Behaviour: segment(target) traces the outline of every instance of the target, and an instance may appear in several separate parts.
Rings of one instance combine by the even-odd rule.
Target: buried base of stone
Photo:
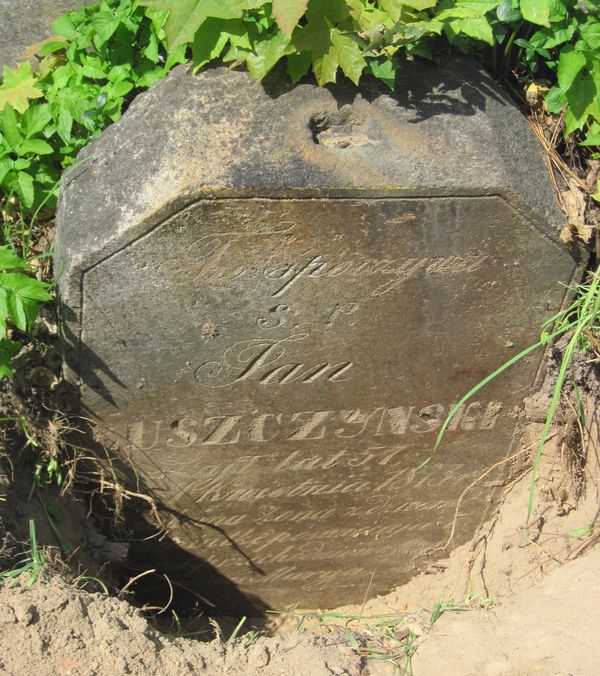
[[[401,643],[409,636],[416,646],[430,631],[433,611],[488,609],[529,588],[554,569],[579,557],[594,543],[591,537],[598,514],[598,478],[600,470],[595,449],[599,438],[598,415],[591,402],[584,435],[587,441],[582,446],[578,418],[564,413],[559,427],[553,428],[543,453],[534,495],[532,515],[527,519],[530,479],[531,458],[541,434],[547,401],[542,396],[529,400],[527,410],[530,421],[521,447],[508,459],[482,474],[480,481],[503,493],[498,508],[467,544],[454,548],[451,541],[447,543],[448,558],[430,561],[426,570],[389,594],[370,599],[373,572],[364,571],[364,603],[342,606],[332,609],[325,606],[284,611],[264,608],[257,614],[251,607],[239,614],[223,613],[219,607],[207,607],[206,600],[184,589],[173,602],[169,585],[158,575],[149,575],[133,584],[138,600],[157,607],[175,609],[190,631],[202,630],[228,637],[237,627],[241,636],[259,631],[277,635],[301,628],[327,635],[337,635],[341,627],[349,628],[358,638],[366,653],[381,643],[391,649],[383,634],[392,628],[395,635],[403,637]],[[455,517],[459,520],[465,491],[455,506]],[[171,621],[168,611],[162,614],[167,626]],[[238,629],[242,615],[245,620]]]
[[[525,528],[529,482],[526,450],[515,458],[499,510],[468,544],[454,550],[447,559],[432,562],[428,570],[386,596],[325,612],[316,610],[283,614],[267,614],[271,621],[223,617],[216,613],[203,627],[175,614],[173,606],[155,598],[146,605],[150,622],[168,632],[160,635],[126,600],[82,592],[59,581],[39,582],[32,588],[4,586],[0,592],[0,603],[4,611],[0,636],[0,669],[5,673],[81,673],[90,668],[100,675],[116,673],[178,674],[209,673],[330,675],[391,674],[399,666],[422,676],[439,673],[442,663],[446,674],[565,673],[564,663],[572,673],[592,673],[594,642],[589,635],[597,624],[598,606],[592,595],[599,553],[597,549],[588,557],[580,558],[593,543],[590,533],[598,513],[597,420],[590,419],[585,450],[569,439],[569,425],[554,432],[546,447],[536,490],[534,516]],[[567,613],[568,627],[557,621],[540,644],[533,632],[559,613]],[[540,422],[530,426],[531,441],[539,437]],[[258,634],[259,628],[276,635],[269,638]],[[152,575],[142,575],[130,590]],[[159,562],[147,561],[148,571]],[[365,593],[370,582],[365,574]],[[516,621],[519,631],[509,629]],[[536,588],[546,574],[552,574]]]

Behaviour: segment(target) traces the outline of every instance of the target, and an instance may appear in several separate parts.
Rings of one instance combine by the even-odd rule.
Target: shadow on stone
[[[202,545],[202,530],[207,528],[216,531],[229,543],[232,553],[244,559],[254,575],[263,576],[263,572],[224,529],[207,521],[202,521],[160,503],[151,488],[141,480],[133,468],[120,459],[115,459],[110,446],[101,442],[99,430],[83,419],[81,432],[84,438],[83,447],[89,449],[97,459],[109,458],[110,472],[118,478],[117,491],[123,495],[148,497],[154,502],[155,509],[149,507],[151,501],[128,500],[123,503],[125,532],[110,533],[110,538],[116,536],[127,544],[127,559],[115,566],[115,572],[122,585],[139,576],[128,588],[135,596],[136,603],[142,606],[163,608],[168,618],[173,609],[181,619],[199,616],[226,618],[251,617],[254,628],[262,628],[266,620],[265,611],[270,607],[258,597],[242,593],[237,585],[202,558],[181,547],[175,540],[182,531],[189,537],[192,530],[200,549]],[[114,512],[104,507],[95,515],[106,522],[104,530],[113,530]],[[169,523],[161,529],[154,521],[152,513]]]
[[[69,327],[68,322],[75,320],[75,314],[66,304],[61,304],[60,312],[65,322],[62,328],[63,349],[62,353],[65,364],[80,378],[81,382],[93,389],[108,403],[116,407],[116,402],[103,382],[97,374],[102,373],[115,384],[126,389],[125,385],[98,355],[83,342]],[[96,416],[94,412],[83,406],[81,411],[87,416]]]
[[[405,121],[417,123],[438,115],[452,115],[469,116],[485,112],[487,100],[492,99],[498,103],[514,107],[507,94],[500,91],[491,78],[471,60],[459,56],[441,69],[431,62],[420,61],[401,64],[397,74],[395,90],[393,94],[385,84],[371,76],[362,76],[360,92],[349,80],[341,77],[340,82],[324,87],[335,98],[339,109],[353,105],[359,96],[370,103],[383,96],[393,100],[399,107],[413,114]],[[293,89],[283,68],[276,68],[262,83],[264,91],[270,98],[275,99],[287,94]],[[311,76],[307,81],[312,85],[317,84]]]

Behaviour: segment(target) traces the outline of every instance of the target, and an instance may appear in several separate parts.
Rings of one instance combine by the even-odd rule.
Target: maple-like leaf
[[[299,20],[305,12],[308,4],[308,0],[272,0],[272,14],[281,30],[287,37],[291,36]]]
[[[3,76],[3,82],[0,86],[0,111],[4,109],[6,103],[10,103],[15,110],[22,114],[29,106],[29,100],[43,97],[43,92],[35,86],[36,79],[31,67],[31,65],[28,61],[23,63],[16,69],[12,69],[6,66],[4,67]]]
[[[264,0],[141,0],[140,4],[156,9],[168,10],[169,14],[165,25],[168,47],[171,52],[184,43],[193,43],[196,32],[207,18],[228,19],[241,18],[245,11],[259,7],[264,4]]]

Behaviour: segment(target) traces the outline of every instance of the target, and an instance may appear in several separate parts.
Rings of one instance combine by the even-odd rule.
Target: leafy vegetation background
[[[218,59],[232,67],[243,66],[259,81],[281,60],[294,84],[311,74],[321,86],[333,82],[343,74],[357,85],[366,73],[380,79],[393,90],[396,72],[410,58],[432,58],[436,50],[450,47],[479,58],[498,76],[515,78],[544,92],[547,111],[563,115],[565,135],[579,134],[582,145],[600,146],[600,0],[268,0],[103,0],[60,18],[52,24],[56,37],[42,46],[36,71],[27,61],[14,70],[5,66],[0,91],[0,198],[4,242],[0,249],[0,376],[11,375],[10,359],[19,348],[18,333],[30,331],[39,303],[49,298],[47,285],[33,278],[25,260],[29,255],[29,242],[39,214],[56,205],[60,177],[76,160],[78,151],[121,115],[129,100],[164,76],[176,65],[191,60],[196,70]],[[600,185],[593,196],[600,201]]]

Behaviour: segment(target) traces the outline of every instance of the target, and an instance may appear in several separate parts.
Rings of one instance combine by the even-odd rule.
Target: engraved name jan
[[[315,363],[304,363],[288,357],[290,346],[294,347],[300,344],[309,337],[307,333],[297,333],[281,338],[260,338],[236,342],[225,350],[220,360],[206,362],[194,369],[194,377],[197,383],[210,388],[222,388],[246,381],[254,381],[264,385],[275,384],[302,383],[306,384],[318,381],[341,382],[349,379],[348,373],[354,364],[350,361],[331,361]]]

